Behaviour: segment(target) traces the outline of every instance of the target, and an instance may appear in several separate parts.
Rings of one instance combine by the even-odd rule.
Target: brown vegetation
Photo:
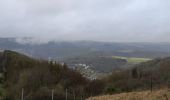
[[[156,91],[150,92],[151,91],[136,92],[124,93],[112,95],[105,95],[103,96],[93,97],[86,100],[170,100],[170,92],[166,90],[158,90],[160,91]]]
[[[49,62],[41,60],[36,60],[20,54],[13,52],[9,51],[5,51],[1,56],[0,65],[6,79],[2,81],[4,85],[5,91],[5,96],[4,100],[17,100],[21,98],[21,92],[24,88],[24,100],[51,100],[51,93],[54,89],[54,100],[64,100],[66,95],[66,89],[67,91],[68,100],[75,100],[73,99],[79,100],[84,99],[88,97],[93,96],[104,94],[114,94],[126,92],[131,92],[134,96],[134,98],[136,93],[138,98],[138,92],[134,92],[131,91],[139,91],[156,89],[160,89],[163,87],[170,87],[170,62],[170,58],[158,59],[144,63],[138,65],[132,68],[121,70],[112,71],[114,72],[108,77],[101,80],[95,80],[91,81],[85,78],[79,73],[73,70],[68,68],[66,64],[63,65],[56,63]],[[149,91],[143,94],[150,95]],[[126,100],[124,99],[114,99],[117,100]],[[127,98],[126,95],[130,95],[125,93],[125,97]],[[141,100],[139,99],[130,99],[133,100]],[[100,100],[105,100],[104,98]]]
[[[105,89],[105,93],[114,94],[114,93],[129,92],[139,90],[147,90],[158,89],[166,87],[169,87],[170,81],[170,62],[170,58],[165,58],[163,59],[155,59],[155,60],[140,64],[132,68],[126,70],[114,71],[113,71],[112,75],[108,77],[105,81],[107,84]]]

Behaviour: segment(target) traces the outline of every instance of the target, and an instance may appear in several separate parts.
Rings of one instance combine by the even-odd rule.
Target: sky
[[[44,40],[68,41],[87,40],[99,41],[126,42],[170,42],[170,0],[0,0],[0,37],[31,37]]]

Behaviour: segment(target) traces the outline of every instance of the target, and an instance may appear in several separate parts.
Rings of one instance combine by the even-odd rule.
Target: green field
[[[140,58],[134,57],[130,57],[116,56],[112,56],[113,58],[118,59],[123,59],[127,60],[128,63],[134,64],[138,64],[144,62],[146,62],[153,59],[145,58]]]

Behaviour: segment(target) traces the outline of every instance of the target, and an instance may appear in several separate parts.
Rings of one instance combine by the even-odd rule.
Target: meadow
[[[112,58],[117,59],[123,59],[127,61],[128,63],[133,64],[140,64],[138,63],[146,62],[151,60],[153,59],[147,58],[143,58],[131,57],[117,56],[112,56]]]

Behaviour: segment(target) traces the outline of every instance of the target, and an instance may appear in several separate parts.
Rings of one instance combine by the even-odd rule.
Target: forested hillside
[[[148,90],[164,88],[164,87],[169,88],[170,86],[170,58],[160,58],[158,59],[157,59],[136,65],[136,66],[127,70],[113,71],[112,75],[110,76],[109,77],[107,81],[106,80],[107,85],[106,92],[109,93],[115,93],[126,92],[140,90]]]
[[[24,100],[51,100],[52,92],[54,96],[54,100],[64,100],[68,97],[68,100],[82,100],[90,96],[94,96],[104,94],[112,94],[126,92],[135,91],[160,89],[165,88],[169,88],[170,84],[170,58],[161,58],[153,60],[143,63],[137,65],[131,68],[125,69],[116,70],[112,72],[112,75],[99,80],[89,80],[84,77],[79,73],[73,70],[68,68],[66,64],[62,64],[41,60],[37,60],[15,52],[5,50],[4,52],[0,54],[1,80],[1,87],[0,96],[4,98],[4,100],[17,100],[21,98],[22,91],[24,91]]]
[[[3,69],[4,79],[4,83],[3,81],[5,91],[3,91],[4,93],[3,98],[4,96],[4,100],[17,100],[21,99],[21,94],[23,89],[24,93],[24,100],[51,100],[52,90],[54,91],[54,100],[65,100],[66,96],[66,91],[68,100],[72,100],[76,98],[76,100],[80,100],[81,98],[83,99],[91,95],[96,95],[102,91],[100,89],[91,91],[91,87],[94,85],[92,83],[100,84],[101,86],[101,82],[91,81],[90,81],[77,72],[67,68],[65,64],[63,65],[56,63],[49,62],[41,60],[36,60],[20,54],[10,51],[4,51],[3,56],[0,63],[4,63],[5,67],[5,69]]]

